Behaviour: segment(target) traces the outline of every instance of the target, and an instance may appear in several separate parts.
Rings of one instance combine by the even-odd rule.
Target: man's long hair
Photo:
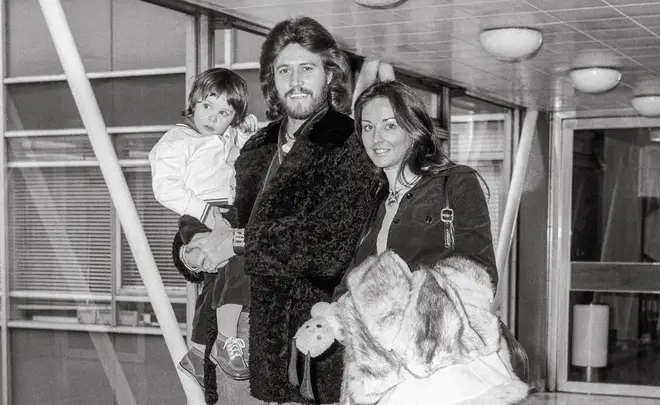
[[[261,48],[260,65],[260,79],[262,92],[267,106],[266,117],[271,120],[277,120],[286,114],[282,103],[276,89],[274,75],[274,64],[275,60],[283,49],[290,44],[297,44],[310,52],[317,54],[321,57],[326,74],[329,78],[327,99],[331,108],[339,112],[350,114],[351,108],[351,84],[350,67],[347,57],[339,48],[337,43],[331,34],[317,21],[308,17],[299,17],[279,22],[268,34]]]

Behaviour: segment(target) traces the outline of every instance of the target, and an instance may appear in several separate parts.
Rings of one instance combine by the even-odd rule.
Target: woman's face
[[[361,124],[362,132],[362,141],[368,155],[376,167],[384,169],[398,169],[401,164],[408,149],[411,145],[411,137],[397,124],[391,104],[387,99],[382,98],[378,98],[370,101],[363,107]]]

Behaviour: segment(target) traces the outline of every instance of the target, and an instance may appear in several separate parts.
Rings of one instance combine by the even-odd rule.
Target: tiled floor
[[[660,399],[625,397],[618,397],[598,395],[568,394],[562,393],[543,393],[532,395],[523,405],[660,405]]]

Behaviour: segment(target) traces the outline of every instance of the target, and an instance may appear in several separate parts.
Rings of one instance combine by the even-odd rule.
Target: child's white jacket
[[[235,197],[235,176],[234,163],[242,146],[249,136],[231,127],[221,136],[203,136],[185,122],[176,125],[162,136],[158,143],[153,147],[149,154],[152,176],[152,186],[155,198],[163,205],[181,215],[191,215],[204,222],[212,205],[232,204]]]
[[[528,386],[517,378],[512,370],[506,346],[501,337],[499,319],[489,311],[494,293],[487,271],[474,262],[460,257],[448,258],[431,267],[411,271],[403,260],[393,252],[389,251],[380,256],[367,259],[347,276],[349,291],[333,305],[333,315],[341,326],[345,350],[341,405],[366,404],[391,405],[497,405],[518,403],[527,396]]]

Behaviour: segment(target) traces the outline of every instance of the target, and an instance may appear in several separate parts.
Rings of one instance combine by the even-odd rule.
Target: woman
[[[500,328],[506,329],[490,311],[497,283],[497,277],[488,210],[478,174],[470,168],[452,163],[442,150],[434,133],[433,123],[423,103],[409,87],[397,81],[387,81],[372,85],[359,96],[354,109],[356,129],[374,166],[386,178],[388,187],[381,191],[381,202],[363,235],[354,257],[353,266],[335,291],[334,299],[339,302],[323,315],[336,327],[334,333],[345,345],[342,403],[417,404],[459,404],[480,397],[485,404],[512,403],[526,396],[527,386],[514,376],[506,351],[498,356],[502,334]],[[297,343],[302,352],[310,352]]]

